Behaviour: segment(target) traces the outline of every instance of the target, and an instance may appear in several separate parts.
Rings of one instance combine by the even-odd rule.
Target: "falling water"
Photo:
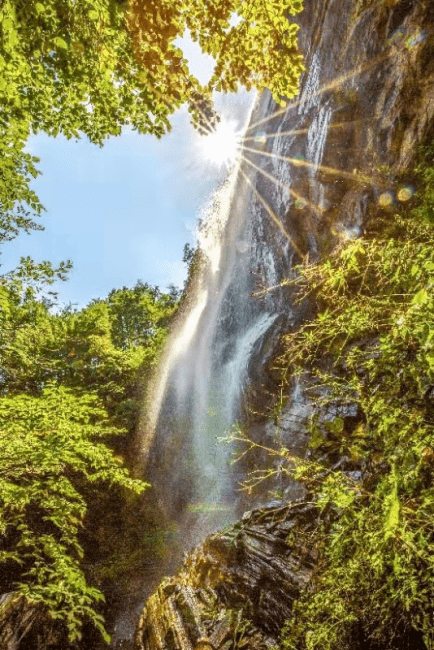
[[[142,428],[141,464],[146,467],[146,476],[154,486],[155,499],[161,511],[172,520],[177,521],[184,548],[191,546],[209,532],[234,520],[236,516],[237,494],[234,474],[231,465],[231,447],[222,441],[239,415],[241,400],[247,384],[250,365],[279,319],[280,311],[272,300],[258,301],[251,298],[260,268],[262,280],[276,283],[279,279],[273,252],[267,248],[261,223],[264,217],[257,204],[254,193],[256,172],[238,160],[223,187],[215,195],[203,217],[198,236],[202,262],[190,289],[186,305],[170,338],[164,355],[148,393]],[[261,119],[269,106],[262,98],[253,110],[252,119]]]
[[[209,533],[233,522],[245,505],[237,489],[239,479],[231,462],[232,447],[222,440],[242,414],[247,400],[247,388],[260,397],[268,380],[266,364],[275,352],[280,334],[300,318],[292,307],[290,287],[281,284],[288,278],[296,253],[287,229],[297,236],[297,222],[292,223],[294,208],[291,190],[295,169],[281,157],[298,155],[313,164],[305,175],[309,199],[322,204],[324,194],[317,174],[324,152],[328,126],[333,113],[328,106],[319,107],[318,65],[312,65],[302,92],[299,110],[288,110],[268,120],[275,107],[268,93],[262,93],[251,111],[249,137],[257,138],[256,151],[247,156],[253,164],[240,157],[222,187],[216,192],[202,217],[198,235],[200,262],[190,284],[186,300],[181,308],[161,359],[148,389],[139,427],[136,468],[153,486],[144,494],[148,510],[154,513],[161,530],[167,531],[167,557],[151,557],[132,601],[118,613],[114,640],[131,635],[134,618],[143,605],[143,601],[165,574],[173,572],[181,561],[183,552],[202,540]],[[288,416],[298,419],[305,406],[298,391],[291,396],[291,409]],[[280,134],[309,125],[308,136],[300,140]],[[307,244],[311,253],[316,251],[315,233],[308,229]],[[295,168],[299,180],[305,168]],[[268,140],[263,138],[263,131],[273,136]],[[273,158],[260,154],[272,150]],[[300,214],[295,203],[295,215]]]
[[[255,374],[266,356],[265,349],[292,317],[291,304],[283,289],[267,293],[262,301],[251,297],[258,285],[278,287],[281,280],[287,277],[292,264],[293,252],[284,227],[284,221],[290,202],[290,195],[269,181],[254,167],[239,159],[224,185],[214,196],[203,218],[198,237],[202,261],[190,288],[187,303],[168,342],[165,354],[149,389],[141,429],[141,465],[146,468],[146,477],[153,485],[153,499],[164,516],[177,524],[182,547],[187,548],[201,540],[204,535],[234,520],[237,513],[236,477],[231,467],[231,447],[222,440],[240,414],[243,395],[254,366]],[[309,180],[314,184],[316,167],[321,163],[331,111],[325,108],[311,123],[306,144],[306,156],[315,166]],[[272,172],[290,190],[291,170],[288,162],[276,164],[279,155],[286,154],[291,142],[279,135],[292,118],[288,112],[277,122],[266,124],[264,128],[274,131]],[[270,97],[263,93],[252,110],[250,123],[260,122],[270,109]],[[276,212],[275,219],[269,217],[258,199],[258,192],[265,196]],[[314,79],[307,85],[313,93],[318,83],[314,74]]]
[[[259,353],[265,335],[269,333],[279,314],[267,304],[260,304],[249,296],[255,288],[255,271],[261,247],[261,231],[253,227],[260,215],[251,213],[255,202],[252,188],[240,172],[241,161],[237,161],[223,185],[204,208],[197,236],[201,261],[189,287],[188,295],[170,335],[164,353],[148,389],[139,427],[139,442],[135,467],[153,486],[144,496],[157,517],[162,530],[175,531],[168,542],[170,557],[153,557],[140,590],[144,595],[133,604],[129,603],[119,613],[116,623],[115,641],[131,634],[131,613],[139,612],[144,598],[166,573],[174,570],[181,560],[182,552],[202,540],[205,535],[235,520],[237,516],[237,494],[229,444],[219,440],[226,435],[239,414],[241,399],[246,386],[253,355]],[[267,107],[260,104],[252,113],[257,119]],[[254,186],[254,172],[243,167],[243,171]],[[272,255],[267,264],[272,267]]]

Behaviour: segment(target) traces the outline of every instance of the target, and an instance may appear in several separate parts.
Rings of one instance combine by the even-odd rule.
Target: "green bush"
[[[351,648],[434,648],[434,484],[434,233],[432,181],[432,146],[425,148],[415,173],[419,188],[412,204],[399,215],[383,214],[383,224],[364,238],[344,243],[331,258],[316,265],[300,268],[301,300],[308,295],[318,309],[317,317],[286,337],[286,351],[282,360],[286,376],[309,371],[314,379],[318,409],[310,424],[312,460],[300,462],[295,470],[296,477],[304,481],[316,501],[324,522],[318,533],[319,564],[311,584],[295,606],[294,615],[283,630],[282,645],[285,650],[343,650]],[[329,424],[317,414],[337,407],[351,406],[358,416],[347,419],[340,410]],[[346,467],[334,467],[335,460],[346,456]],[[318,393],[318,384],[328,388]]]

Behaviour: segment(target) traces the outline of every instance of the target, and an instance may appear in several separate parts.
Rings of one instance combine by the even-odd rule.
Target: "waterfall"
[[[167,554],[150,558],[133,599],[117,616],[115,639],[128,637],[132,630],[131,620],[163,576],[174,572],[181,562],[182,553],[203,540],[205,536],[235,521],[248,504],[238,490],[243,471],[231,463],[232,447],[222,440],[255,396],[253,407],[260,412],[269,380],[267,364],[275,354],[281,333],[297,323],[305,308],[293,308],[291,287],[280,284],[289,277],[294,259],[294,238],[315,256],[317,248],[315,221],[306,207],[308,200],[324,204],[323,189],[317,173],[324,154],[328,128],[333,113],[329,106],[322,107],[318,90],[319,66],[313,64],[301,91],[299,111],[297,102],[286,111],[277,110],[268,92],[262,93],[250,111],[247,146],[220,189],[215,193],[202,215],[198,235],[200,262],[190,284],[187,297],[177,316],[161,359],[149,384],[138,429],[136,469],[152,486],[144,495],[147,512],[153,513],[166,538]],[[297,445],[297,434],[285,421],[299,422],[307,413],[300,388],[294,391],[282,421],[288,434],[287,446]],[[289,159],[295,156],[310,163],[310,168],[293,166]],[[288,131],[307,128],[307,136],[288,135]],[[288,486],[288,495],[297,493],[296,487]],[[298,190],[292,195],[292,185]]]
[[[293,170],[286,157],[294,147],[313,165],[305,173],[310,197],[320,207],[324,200],[322,186],[315,177],[322,160],[332,110],[329,106],[319,107],[318,83],[319,65],[312,64],[298,110],[279,111],[270,120],[273,104],[268,93],[262,93],[251,110],[249,136],[257,140],[255,152],[246,154],[253,164],[240,157],[222,187],[216,192],[202,217],[198,235],[201,262],[190,286],[187,298],[168,341],[165,352],[149,388],[140,430],[140,463],[153,487],[152,500],[169,521],[176,522],[181,546],[187,550],[207,534],[235,520],[237,516],[237,477],[231,464],[231,447],[222,441],[241,414],[247,385],[256,382],[256,389],[265,378],[265,363],[275,349],[279,334],[294,318],[290,290],[279,285],[289,276],[294,254],[287,228],[297,236],[297,223],[291,224],[291,189]],[[302,140],[280,134],[308,122],[308,135]],[[309,250],[316,251],[315,234],[307,230]],[[274,287],[271,291],[263,291],[260,299],[251,296],[261,287]],[[265,132],[271,135],[268,148],[274,157],[259,156],[267,151]]]
[[[268,245],[263,220],[269,221],[255,195],[256,171],[239,159],[223,186],[217,191],[202,217],[198,237],[202,262],[190,289],[186,305],[171,334],[164,354],[149,389],[141,429],[140,455],[147,479],[152,483],[156,500],[161,511],[179,523],[183,547],[187,548],[202,539],[204,535],[236,519],[237,496],[235,476],[231,463],[231,447],[218,439],[225,437],[240,413],[241,403],[248,381],[250,365],[260,353],[266,340],[272,335],[281,316],[275,297],[259,301],[251,297],[259,280],[268,284],[277,284],[282,277],[275,253]],[[267,113],[269,98],[263,94],[250,113],[251,121],[259,120]],[[288,256],[291,250],[280,231],[273,225],[273,235]]]

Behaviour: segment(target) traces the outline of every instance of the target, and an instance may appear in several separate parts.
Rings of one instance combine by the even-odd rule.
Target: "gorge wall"
[[[265,92],[259,97],[246,132],[240,165],[231,182],[230,203],[217,236],[220,264],[213,287],[220,297],[193,303],[185,319],[197,309],[194,328],[183,353],[189,365],[209,345],[214,352],[193,380],[179,363],[172,372],[182,373],[185,394],[191,395],[204,381],[216,399],[212,405],[205,396],[197,413],[221,413],[228,406],[220,391],[230,385],[232,402],[220,425],[227,428],[236,417],[246,420],[250,438],[264,445],[283,444],[300,457],[306,453],[307,435],[303,425],[313,408],[305,395],[303,382],[288,382],[287,402],[277,422],[262,415],[275,383],[270,361],[279,353],[279,335],[294,328],[311,314],[309,303],[293,306],[291,288],[281,283],[292,276],[293,263],[307,257],[311,261],[330,252],[341,241],[362,235],[368,222],[397,202],[397,179],[412,165],[417,148],[432,128],[434,111],[434,5],[427,1],[306,0],[298,20],[300,27],[299,43],[306,65],[299,96],[282,111]],[[134,643],[139,650],[210,648],[228,650],[233,647],[261,648],[278,641],[280,629],[290,614],[292,601],[308,581],[315,562],[314,517],[299,485],[281,480],[272,486],[279,489],[279,503],[270,503],[266,492],[258,492],[250,504],[234,490],[247,465],[236,474],[226,469],[228,451],[218,451],[206,465],[224,477],[224,490],[200,492],[209,479],[202,474],[189,432],[194,403],[187,407],[184,433],[174,444],[174,394],[165,401],[168,419],[151,433],[147,443],[148,468],[160,509],[177,522],[181,536],[187,532],[185,547],[191,546],[201,536],[233,521],[245,509],[254,509],[225,531],[214,534],[193,551],[176,577],[164,581],[145,606]],[[206,521],[190,505],[202,503],[204,512],[225,512]],[[205,454],[220,429],[210,428],[212,439],[201,438]],[[254,463],[267,461],[256,453]],[[213,309],[214,326],[207,317]],[[205,345],[204,332],[210,333]]]

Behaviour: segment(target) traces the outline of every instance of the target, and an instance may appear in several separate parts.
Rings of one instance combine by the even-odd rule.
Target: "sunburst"
[[[320,218],[326,211],[321,205],[317,205],[302,196],[252,160],[248,153],[284,161],[295,167],[306,168],[320,173],[350,180],[363,185],[382,186],[381,179],[357,171],[349,172],[294,157],[280,155],[264,150],[266,143],[276,137],[306,135],[309,131],[309,127],[284,131],[276,131],[272,133],[258,132],[254,135],[250,135],[254,129],[299,106],[301,99],[298,99],[272,114],[249,125],[242,137],[228,120],[223,120],[214,128],[210,125],[209,134],[201,138],[201,154],[205,160],[219,166],[226,164],[227,168],[238,158],[242,161],[285,191],[297,202]],[[373,61],[359,65],[309,94],[310,99],[340,86],[349,80],[374,68],[391,56],[390,53],[376,57]],[[252,189],[257,198],[275,225],[288,241],[301,260],[305,261],[305,257],[292,236],[287,231],[279,217],[252,182],[240,165],[239,172]],[[366,122],[366,120],[354,120],[331,124],[327,129],[347,129]],[[259,146],[254,149],[250,144]],[[403,191],[402,196],[408,196]]]
[[[255,194],[267,212],[274,223],[281,232],[290,243],[293,249],[302,260],[305,257],[293,239],[284,227],[276,214],[273,210],[265,200],[257,189],[248,177],[241,168],[239,170],[241,174],[253,190]]]
[[[356,181],[362,184],[378,185],[378,180],[363,174],[356,172],[345,172],[338,169],[316,164],[312,162],[307,161],[292,157],[278,155],[244,146],[243,150],[251,152],[259,155],[281,160],[285,161],[299,167],[305,167],[320,171],[324,173]]]
[[[219,166],[225,164],[228,166],[235,161],[239,150],[241,137],[239,133],[235,130],[235,123],[222,119],[215,128],[207,135],[201,137],[200,142],[201,153],[206,160]]]
[[[310,208],[314,212],[320,217],[323,213],[325,209],[321,207],[312,203],[296,192],[287,184],[283,183],[267,172],[265,170],[254,163],[249,159],[241,154],[241,158],[247,163],[260,173],[280,187],[285,190],[295,199],[302,202]]]
[[[270,139],[283,136],[300,135],[307,134],[309,131],[309,127],[307,128],[299,129],[295,129],[287,131],[279,131],[269,134],[263,133],[257,134],[253,136],[242,137],[242,143],[249,141],[258,142],[258,135],[262,142],[263,143]],[[361,124],[369,120],[355,120],[345,122],[330,124],[328,128],[330,129],[341,128],[346,128]]]

